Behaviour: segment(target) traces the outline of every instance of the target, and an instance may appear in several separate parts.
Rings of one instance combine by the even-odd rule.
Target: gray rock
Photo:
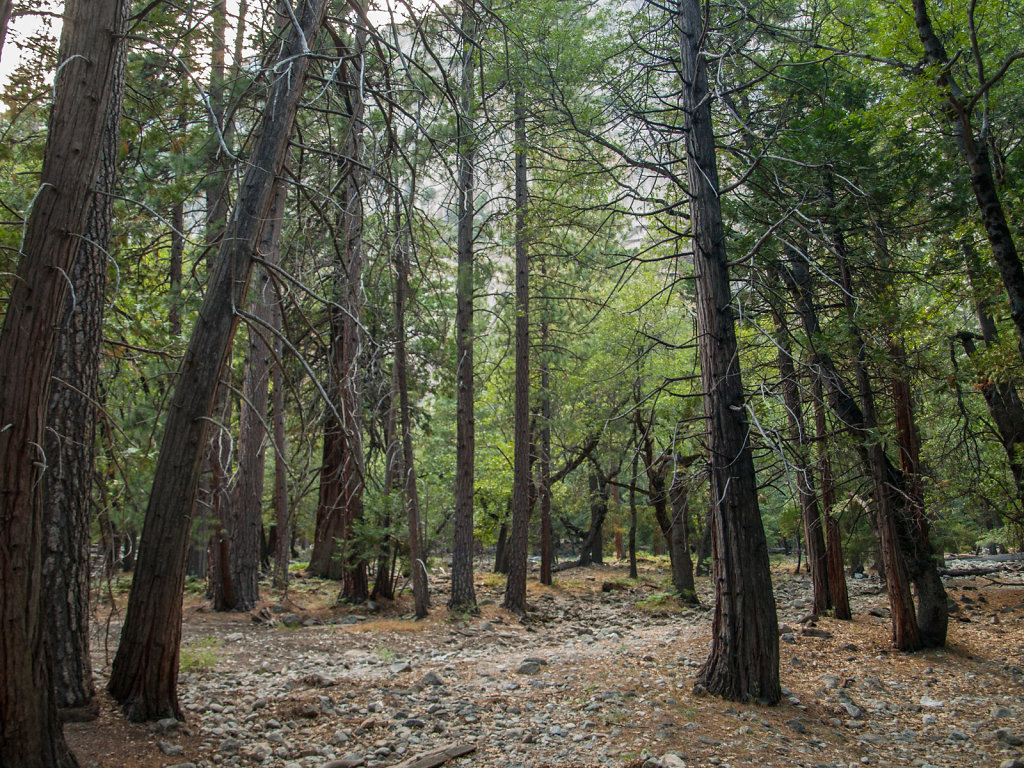
[[[191,762],[184,763],[178,764],[172,766],[168,766],[168,768],[197,768],[196,764]]]
[[[844,701],[840,704],[849,716],[854,719],[859,719],[862,713],[861,709],[851,701]]]
[[[535,675],[539,673],[541,668],[541,664],[535,661],[526,661],[521,664],[517,670],[517,673],[523,675]]]
[[[393,674],[405,673],[411,671],[413,666],[407,661],[400,661],[392,663],[389,667],[389,671]]]
[[[427,672],[421,680],[421,684],[425,686],[438,686],[443,685],[443,680],[435,672]]]
[[[1024,739],[1015,734],[1011,729],[1006,728],[996,729],[995,734],[997,739],[1011,746],[1018,747],[1024,745]]]
[[[661,768],[687,768],[686,762],[678,755],[674,753],[667,753],[660,758]]]
[[[1000,764],[999,768],[1024,768],[1024,758],[1010,758],[1005,760]]]
[[[795,635],[792,633],[783,633],[780,638],[782,642],[792,644],[796,643]]]
[[[232,738],[226,738],[221,741],[219,751],[223,754],[232,754],[238,752],[242,745],[242,741],[240,739]]]
[[[1013,712],[1008,707],[996,705],[990,711],[991,717],[998,719],[1013,718]]]
[[[167,733],[176,732],[181,724],[176,718],[164,718],[153,724],[152,729],[153,730],[160,733]]]
[[[932,708],[941,708],[945,707],[945,703],[941,701],[937,700],[926,695],[921,697],[920,701],[921,707]]]
[[[297,614],[289,613],[281,616],[280,622],[287,628],[298,628],[301,624],[301,620]]]
[[[322,765],[321,768],[357,768],[364,765],[365,761],[362,755],[353,753],[340,759],[331,761]]]
[[[807,729],[803,722],[799,719],[791,719],[785,723],[790,729],[796,733],[801,734],[807,734]]]
[[[179,756],[184,754],[184,748],[179,745],[174,745],[163,741],[158,742],[158,747],[163,754],[167,756]]]

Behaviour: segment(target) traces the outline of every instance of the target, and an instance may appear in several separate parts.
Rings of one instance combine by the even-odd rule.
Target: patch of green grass
[[[185,672],[210,670],[216,665],[218,658],[218,652],[221,646],[221,642],[218,638],[208,637],[189,642],[182,645],[180,653],[180,669]]]
[[[378,659],[384,664],[388,664],[394,661],[396,657],[395,653],[392,649],[379,645],[375,647],[374,652]]]
[[[207,586],[205,579],[194,576],[187,576],[184,587],[185,592],[197,595],[205,595]]]
[[[664,614],[669,613],[680,612],[685,608],[682,603],[678,594],[668,591],[663,592],[655,592],[637,603],[637,607],[652,613]]]

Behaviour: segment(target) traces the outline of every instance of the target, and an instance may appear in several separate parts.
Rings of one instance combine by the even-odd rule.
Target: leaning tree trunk
[[[515,154],[515,278],[516,304],[515,343],[514,428],[514,457],[512,499],[512,517],[508,575],[504,601],[505,608],[521,616],[525,614],[526,605],[527,551],[530,506],[531,450],[529,391],[529,258],[526,245],[527,174],[525,109],[522,102],[521,88],[516,87],[514,110]]]
[[[177,687],[185,554],[209,417],[212,411],[218,375],[230,350],[240,316],[232,309],[242,305],[263,223],[272,205],[275,181],[285,161],[291,129],[310,63],[305,47],[316,38],[326,13],[327,0],[305,0],[298,12],[300,29],[290,29],[280,57],[282,72],[270,88],[256,143],[239,194],[236,206],[182,363],[168,415],[143,530],[140,552],[119,646],[112,667],[108,689],[132,721],[181,716]]]
[[[952,67],[943,44],[932,25],[925,0],[913,0],[916,27],[923,46],[926,61],[938,68],[937,86],[945,101],[944,110],[962,159],[970,172],[970,183],[975,196],[983,227],[989,240],[992,258],[998,270],[1008,296],[1011,316],[1017,328],[1019,349],[1024,356],[1024,272],[1014,238],[997,187],[984,138],[975,135],[972,123],[973,100],[970,94],[964,94],[954,76]],[[983,87],[991,87],[995,82],[988,82]]]
[[[359,364],[362,340],[361,320],[363,311],[362,274],[363,266],[363,138],[365,105],[362,96],[362,82],[367,31],[358,21],[351,58],[346,70],[344,98],[348,108],[348,126],[343,161],[339,228],[342,233],[342,254],[336,268],[335,291],[339,299],[331,311],[332,361],[337,406],[329,417],[325,433],[321,491],[310,570],[319,575],[342,580],[339,598],[358,604],[369,597],[367,563],[355,544],[356,526],[363,516],[364,464],[362,436],[362,390]]]
[[[47,545],[43,565],[47,604],[48,636],[58,708],[67,709],[87,708],[92,702],[94,690],[89,644],[89,583],[91,535],[91,494],[94,459],[96,404],[99,397],[100,356],[113,194],[115,184],[127,46],[123,33],[127,28],[128,3],[124,3],[118,20],[114,70],[103,138],[100,171],[74,268],[70,272],[74,300],[66,303],[56,350],[53,377],[54,385],[48,406],[45,451],[52,464],[44,479],[44,508]]]
[[[474,164],[475,160],[473,114],[474,49],[476,35],[475,0],[461,0],[462,9],[461,30],[462,37],[460,99],[456,116],[458,149],[457,187],[458,191],[456,319],[456,386],[457,390],[455,506],[451,593],[448,606],[452,611],[475,612],[477,607],[473,578],[473,510],[475,454],[473,328],[474,258],[473,252],[475,207],[474,196]]]
[[[812,612],[821,615],[830,608],[832,603],[829,588],[827,552],[812,469],[807,454],[808,441],[804,423],[801,399],[784,314],[776,311],[778,357],[784,406],[786,410],[790,445],[792,452],[792,467],[795,477],[807,550],[808,563],[812,582]]]
[[[67,0],[55,87],[39,187],[25,229],[20,258],[0,331],[0,526],[4,542],[0,549],[0,765],[6,768],[67,767],[78,765],[65,743],[56,707],[46,635],[47,622],[42,579],[44,528],[42,479],[47,463],[58,460],[45,454],[45,420],[59,326],[68,293],[68,275],[73,269],[92,200],[119,64],[125,4],[122,0]]]
[[[679,96],[686,129],[686,151],[694,257],[698,340],[707,432],[711,498],[714,510],[712,518],[713,565],[716,602],[710,655],[699,672],[699,684],[709,692],[734,700],[761,700],[772,704],[780,700],[778,626],[765,536],[761,520],[738,357],[712,124],[710,96],[707,84],[703,19],[699,0],[677,0],[682,88]]]

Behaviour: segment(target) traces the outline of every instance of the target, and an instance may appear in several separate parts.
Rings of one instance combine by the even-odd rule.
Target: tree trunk
[[[937,84],[946,102],[945,109],[961,157],[970,172],[970,180],[984,229],[988,238],[994,263],[997,267],[1008,296],[1011,316],[1017,328],[1019,349],[1024,356],[1024,273],[1015,242],[997,188],[984,138],[976,136],[972,124],[972,115],[967,103],[970,97],[962,92],[954,77],[947,53],[932,25],[925,0],[913,0],[916,28],[923,45],[926,61],[940,69]]]
[[[635,423],[633,427],[632,443],[636,447],[633,453],[629,490],[629,500],[630,520],[628,536],[629,578],[638,579],[637,557],[636,552],[637,517],[636,488],[639,470],[639,457],[638,432]]]
[[[816,438],[818,445],[818,463],[821,488],[821,497],[824,513],[826,540],[826,562],[830,596],[833,606],[833,617],[842,620],[852,619],[844,565],[841,536],[838,520],[830,513],[835,504],[835,495],[827,437],[827,429],[821,377],[816,372],[812,384],[812,393],[814,402]]]
[[[689,525],[688,502],[691,480],[685,469],[698,457],[694,456],[678,462],[667,494],[672,508],[672,515],[670,531],[670,548],[675,553],[672,562],[674,587],[685,602],[698,603],[694,580],[693,565],[689,545]]]
[[[240,410],[240,427],[237,450],[238,464],[235,487],[227,505],[227,569],[230,573],[233,602],[214,603],[215,610],[252,611],[259,599],[260,539],[262,523],[268,408],[268,388],[271,364],[271,344],[268,338],[274,297],[267,267],[257,268],[250,295],[250,311],[252,318],[249,327],[247,357]],[[273,203],[264,226],[258,251],[270,267],[276,266],[280,260],[279,245],[287,188],[278,182]]]
[[[0,60],[2,60],[2,55],[6,39],[7,32],[13,8],[12,0],[0,0]]]
[[[979,373],[976,385],[980,390],[985,400],[1008,461],[1022,511],[1024,512],[1024,414],[1024,409],[1015,384],[1011,381],[999,381]],[[998,331],[992,314],[990,298],[984,296],[981,287],[984,281],[983,268],[970,240],[965,237],[962,243],[969,281],[983,341],[986,347],[991,347],[998,342]],[[976,349],[972,335],[964,333],[960,335],[961,342],[968,357],[974,358]]]
[[[96,403],[99,397],[100,358],[113,193],[115,186],[127,48],[126,38],[128,6],[122,3],[116,29],[115,63],[110,86],[111,95],[102,138],[102,154],[96,188],[90,202],[87,222],[70,277],[74,297],[66,303],[56,347],[52,388],[47,410],[45,451],[51,465],[44,478],[44,509],[46,537],[43,565],[47,608],[48,638],[58,708],[82,708],[91,705],[94,691],[89,644],[89,583],[91,535],[91,491],[94,466]]]
[[[476,35],[475,0],[461,0],[462,15],[460,24],[462,41],[460,56],[461,77],[460,98],[456,116],[458,151],[458,221],[457,225],[458,257],[456,296],[456,380],[457,396],[455,510],[452,564],[452,589],[448,605],[450,610],[460,612],[475,612],[477,607],[473,578],[474,521],[473,517],[475,446],[474,395],[474,324],[473,320],[474,266],[474,219],[475,215],[474,184],[475,142],[473,119],[474,51]]]
[[[698,337],[711,478],[713,563],[716,604],[713,621],[711,654],[699,672],[699,682],[708,692],[735,700],[760,700],[773,704],[780,700],[778,630],[765,536],[761,522],[738,357],[720,198],[705,57],[701,48],[705,33],[700,0],[677,0],[682,88],[679,96],[686,129],[686,150],[693,243]]]
[[[303,55],[303,44],[316,38],[326,12],[327,0],[306,0],[298,11],[300,30],[290,29],[280,57],[282,72],[271,87],[255,145],[231,220],[229,236],[225,238],[182,363],[168,415],[144,525],[140,554],[118,650],[113,663],[109,690],[132,721],[181,716],[177,689],[184,560],[208,420],[212,411],[218,375],[229,353],[239,317],[232,309],[242,304],[262,226],[272,204],[274,184],[286,157],[291,129],[311,57]]]
[[[283,363],[284,357],[282,297],[275,283],[272,311],[272,320],[274,332],[274,358],[272,364],[272,400],[275,461],[274,505],[277,535],[274,548],[274,566],[273,587],[287,591],[289,576],[291,521],[289,505],[287,455],[288,450],[285,417],[285,389]]]
[[[331,309],[332,352],[337,408],[328,420],[329,434],[325,433],[321,494],[317,512],[316,533],[310,570],[318,575],[342,579],[340,598],[358,604],[369,597],[367,563],[355,544],[355,529],[363,514],[364,465],[361,416],[362,404],[361,372],[359,367],[362,336],[360,324],[363,312],[362,276],[363,262],[363,138],[365,105],[361,94],[367,31],[363,24],[357,21],[353,50],[347,53],[352,58],[345,71],[344,100],[348,107],[347,141],[343,149],[343,177],[340,205],[343,256],[336,268],[335,289],[339,301]]]
[[[789,340],[789,333],[782,311],[776,311],[777,341],[779,367],[783,400],[787,415],[790,448],[792,452],[792,468],[795,478],[805,539],[807,543],[807,558],[812,581],[812,612],[817,615],[826,612],[832,604],[829,588],[827,555],[813,473],[807,453],[807,435],[803,421],[802,406]]]
[[[0,711],[0,764],[7,768],[64,767],[78,766],[65,743],[56,707],[47,636],[46,600],[42,580],[44,542],[43,477],[46,465],[58,461],[44,452],[47,407],[59,327],[68,294],[67,286],[90,209],[119,68],[125,10],[122,0],[67,0],[59,60],[39,189],[26,225],[20,257],[0,331],[0,525],[5,543],[0,549]]]
[[[401,430],[403,485],[408,526],[410,567],[412,576],[415,617],[425,618],[429,611],[429,596],[425,558],[421,534],[421,516],[415,465],[411,410],[408,388],[408,378],[406,318],[406,305],[409,294],[409,240],[412,222],[407,222],[399,230],[400,245],[395,252],[396,285],[394,301],[395,333],[395,375],[399,400],[399,418]],[[414,195],[410,193],[410,204]]]
[[[539,580],[541,584],[550,586],[552,582],[552,571],[554,563],[554,555],[552,543],[551,492],[552,485],[551,472],[551,408],[550,373],[546,355],[546,349],[548,338],[548,323],[542,319],[541,339],[542,351],[540,366],[541,426],[540,436],[538,492],[541,523],[541,559]]]
[[[512,518],[508,575],[504,601],[505,608],[521,616],[525,613],[526,601],[527,553],[530,505],[531,449],[529,390],[529,261],[526,240],[526,216],[528,195],[525,110],[521,91],[517,86],[514,109],[515,155],[515,284],[516,296],[514,418],[514,475],[512,493]]]

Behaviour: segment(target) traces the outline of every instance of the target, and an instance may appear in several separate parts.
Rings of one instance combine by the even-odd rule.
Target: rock
[[[541,664],[535,661],[526,661],[521,664],[517,670],[517,674],[526,675],[535,675],[539,673],[541,668]]]
[[[796,644],[796,639],[794,633],[783,633],[780,638],[781,641],[787,643],[792,644]]]
[[[807,734],[807,729],[803,722],[799,719],[791,719],[785,723],[790,729],[796,733],[801,734]]]
[[[226,642],[241,642],[243,639],[243,634],[240,632],[226,634],[224,638]]]
[[[242,746],[242,742],[240,739],[232,738],[226,738],[221,741],[219,752],[223,754],[233,754],[239,751]]]
[[[177,764],[172,766],[168,766],[168,768],[198,768],[195,764],[191,762],[185,762],[187,763]]]
[[[862,712],[860,708],[850,701],[844,701],[840,704],[849,716],[854,719],[860,719]]]
[[[998,719],[1013,718],[1013,712],[1008,707],[996,705],[990,711],[991,717]]]
[[[407,661],[399,661],[391,664],[390,663],[389,670],[391,674],[399,674],[408,672],[412,670],[411,664]]]
[[[920,700],[921,707],[932,708],[941,708],[945,707],[945,703],[941,701],[932,698],[928,696],[922,696]]]
[[[443,681],[440,676],[433,672],[427,672],[421,680],[421,684],[425,686],[438,686],[443,685]]]
[[[281,615],[280,621],[282,625],[288,628],[298,628],[301,624],[301,620],[298,615],[291,613]]]
[[[823,684],[826,689],[839,689],[841,681],[837,675],[827,674],[822,677]]]
[[[167,756],[178,756],[183,755],[184,751],[183,747],[179,745],[174,745],[167,742],[160,741],[158,743],[158,747],[163,754]]]
[[[1024,768],[1024,758],[1010,758],[1005,760],[1000,764],[999,768]]]
[[[176,718],[164,718],[154,723],[151,729],[161,733],[165,733],[176,732],[181,724]]]
[[[833,635],[830,631],[810,627],[806,627],[801,630],[802,636],[827,639],[833,637]]]
[[[661,768],[687,768],[686,762],[678,755],[674,753],[667,753],[660,758]]]
[[[364,765],[365,761],[361,755],[353,753],[340,759],[331,761],[322,765],[321,768],[357,768]]]
[[[995,735],[997,739],[1011,746],[1018,747],[1024,745],[1024,739],[1015,734],[1011,729],[1006,728],[1002,728],[995,731]]]

